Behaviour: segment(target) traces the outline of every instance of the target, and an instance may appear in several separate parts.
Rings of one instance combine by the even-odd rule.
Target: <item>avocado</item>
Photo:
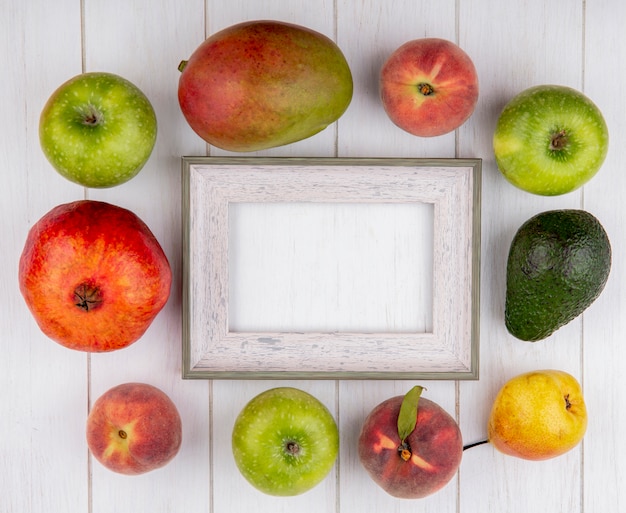
[[[544,339],[579,315],[595,301],[602,291],[609,276],[611,264],[611,248],[608,236],[600,222],[591,214],[583,210],[567,209],[548,211],[535,215],[521,226],[512,240],[508,257],[506,279],[505,324],[508,331],[517,338],[526,341],[536,341]]]

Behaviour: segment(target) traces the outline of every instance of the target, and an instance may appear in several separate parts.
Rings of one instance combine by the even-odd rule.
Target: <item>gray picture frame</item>
[[[395,379],[462,380],[479,379],[480,237],[481,159],[203,157],[182,157],[183,248],[182,323],[182,378],[187,379]],[[228,230],[228,205],[233,202],[422,202],[434,205],[433,278],[433,331],[428,333],[371,333],[354,331],[349,333],[230,332],[228,320]]]

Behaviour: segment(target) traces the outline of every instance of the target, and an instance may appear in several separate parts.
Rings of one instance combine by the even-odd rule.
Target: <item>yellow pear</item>
[[[488,423],[488,441],[503,453],[529,460],[543,460],[562,455],[576,446],[583,438],[587,425],[587,412],[580,384],[571,374],[557,370],[539,370],[519,375],[509,380],[499,391],[494,401]]]

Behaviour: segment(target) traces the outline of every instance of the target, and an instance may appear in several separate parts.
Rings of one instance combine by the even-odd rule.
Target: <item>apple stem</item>
[[[120,438],[125,439],[127,438],[127,433],[123,430],[119,430],[118,434]]]
[[[468,444],[464,446],[463,447],[463,451],[467,450],[480,445],[486,444],[490,443],[488,439],[485,439],[480,441]]]
[[[188,62],[187,60],[183,60],[179,63],[178,67],[178,71],[181,72],[183,71],[186,66]]]
[[[552,136],[550,146],[550,151],[558,151],[564,149],[568,142],[567,134],[565,130],[560,130]]]
[[[91,127],[97,126],[102,124],[103,119],[103,115],[93,104],[89,104],[77,110],[82,124]]]
[[[296,455],[300,452],[300,448],[298,444],[295,442],[291,441],[286,444],[286,449],[288,453],[295,456]]]

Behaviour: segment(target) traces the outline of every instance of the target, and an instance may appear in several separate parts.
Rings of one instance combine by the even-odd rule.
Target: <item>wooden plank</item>
[[[1,217],[0,234],[4,250],[0,276],[0,288],[3,296],[0,318],[3,333],[0,339],[0,387],[2,391],[0,429],[3,455],[0,467],[1,510],[9,512],[28,511],[85,511],[88,504],[87,462],[84,438],[84,426],[80,421],[87,413],[87,356],[67,349],[47,338],[38,328],[17,288],[18,261],[29,229],[39,218],[56,205],[82,198],[82,190],[57,174],[47,161],[39,146],[38,132],[39,114],[50,94],[64,81],[80,71],[80,13],[75,2],[63,1],[54,6],[11,1],[3,9],[3,29],[0,36],[0,52],[3,56],[4,77],[0,84],[0,97],[3,127],[0,143],[0,167],[8,179],[0,190]],[[61,25],[66,28],[61,35],[56,28]],[[43,40],[50,42],[44,49],[40,44]]]
[[[131,479],[111,472],[93,460],[93,512],[133,510],[139,511],[168,512],[175,508],[185,511],[205,511],[209,510],[210,454],[209,424],[210,386],[207,382],[190,382],[181,380],[180,268],[181,226],[180,204],[181,192],[181,154],[204,153],[205,145],[190,130],[180,111],[177,100],[178,63],[204,38],[204,3],[200,1],[182,3],[165,1],[146,3],[122,0],[103,3],[85,3],[86,71],[106,71],[119,74],[137,85],[149,98],[156,112],[158,125],[157,142],[149,162],[134,179],[118,187],[88,191],[89,198],[110,202],[132,210],[149,226],[163,247],[172,267],[173,281],[170,300],[142,338],[133,345],[116,353],[93,355],[91,362],[91,396],[93,401],[108,389],[123,382],[138,381],[156,385],[173,400],[180,412],[183,424],[183,442],[179,453],[166,467]]]
[[[546,340],[533,344],[517,340],[506,332],[503,319],[507,255],[512,237],[521,224],[533,214],[549,209],[581,207],[581,191],[558,197],[538,197],[517,189],[504,180],[495,166],[491,141],[499,113],[509,99],[529,86],[544,83],[556,83],[581,88],[583,14],[580,3],[532,1],[517,5],[487,0],[477,9],[468,2],[460,2],[460,21],[459,42],[475,60],[480,81],[481,93],[475,114],[459,132],[459,152],[465,156],[480,155],[483,159],[483,202],[481,316],[481,381],[460,384],[460,420],[466,443],[485,438],[487,420],[495,394],[506,380],[525,371],[546,368],[557,368],[581,377],[581,320],[574,321]],[[529,511],[579,511],[582,452],[579,448],[559,458],[540,463],[524,461],[500,454],[489,444],[465,452],[460,472],[461,487],[460,502],[461,510],[525,513]],[[553,23],[555,13],[559,13],[559,23]],[[496,21],[484,22],[486,16]]]
[[[589,425],[584,441],[584,485],[582,490],[584,511],[620,511],[624,509],[626,466],[623,458],[626,448],[622,427],[626,421],[623,396],[620,391],[623,378],[623,364],[626,359],[626,349],[622,341],[626,326],[623,312],[626,307],[623,292],[626,280],[623,264],[626,245],[624,230],[623,196],[626,186],[623,170],[626,152],[622,143],[625,124],[626,103],[620,81],[613,78],[623,76],[626,59],[626,40],[621,34],[626,18],[626,4],[605,0],[586,3],[585,34],[584,91],[600,108],[609,127],[610,138],[607,159],[597,175],[585,186],[584,207],[597,217],[606,229],[612,246],[613,256],[612,270],[603,293],[584,315],[584,390],[589,413]]]
[[[61,0],[55,2],[4,0],[0,39],[5,75],[0,84],[0,166],[6,177],[0,192],[0,238],[5,249],[0,274],[2,296],[0,350],[1,421],[0,510],[10,512],[69,511],[79,513],[134,511],[176,512],[191,511],[352,512],[443,511],[447,512],[622,511],[625,499],[623,451],[624,400],[619,392],[623,346],[623,219],[624,101],[620,86],[624,79],[626,7],[613,0],[586,2],[531,0],[519,3],[482,0],[411,1],[321,0],[305,3],[270,0],[262,2],[198,0],[84,2]],[[545,367],[565,369],[583,380],[590,415],[587,435],[582,446],[559,458],[537,464],[503,456],[487,444],[465,452],[459,475],[439,493],[422,501],[399,501],[388,496],[371,481],[357,460],[356,443],[363,418],[381,400],[404,393],[415,383],[403,381],[181,381],[180,287],[181,283],[180,155],[233,155],[205,145],[186,124],[176,100],[179,61],[188,57],[207,35],[242,20],[282,19],[313,28],[336,40],[347,58],[354,76],[355,96],[339,123],[302,142],[250,155],[370,157],[474,157],[483,158],[483,200],[480,381],[472,382],[423,382],[426,396],[459,418],[465,442],[483,439],[492,399],[505,380],[523,371]],[[58,346],[41,334],[17,290],[16,267],[28,228],[54,205],[86,197],[118,203],[138,213],[153,229],[170,258],[175,277],[171,301],[141,341],[119,353],[89,356]],[[545,341],[532,344],[513,339],[503,327],[506,255],[515,230],[535,212],[561,207],[586,208],[601,220],[612,241],[614,260],[610,278],[604,293],[583,315]],[[38,116],[49,95],[59,84],[80,72],[84,56],[85,69],[117,72],[139,85],[154,103],[160,125],[156,149],[146,168],[130,183],[108,190],[85,190],[54,173],[38,146]],[[598,104],[607,118],[611,135],[610,153],[600,173],[581,191],[555,198],[536,197],[514,188],[500,176],[493,161],[491,140],[498,114],[508,99],[527,86],[551,82],[580,88]],[[280,384],[296,385],[315,394],[328,406],[340,425],[341,451],[336,467],[321,485],[303,496],[285,499],[260,495],[238,474],[230,450],[231,427],[240,408],[258,392]],[[405,133],[387,118],[378,97],[378,71],[389,54],[406,40],[428,35],[458,41],[476,63],[482,88],[476,112],[457,133],[425,140]],[[112,385],[131,380],[153,383],[169,394],[179,407],[184,423],[184,444],[177,458],[163,469],[133,479],[110,472],[88,457],[84,431],[89,404]]]
[[[440,137],[426,139],[413,136],[396,127],[385,114],[379,97],[378,76],[383,63],[394,50],[406,41],[423,37],[440,37],[455,41],[455,1],[446,1],[436,3],[405,1],[388,2],[340,0],[337,4],[337,42],[344,52],[353,72],[355,86],[353,100],[347,112],[339,121],[339,157],[387,156],[402,157],[455,157],[455,134],[451,133]],[[436,494],[421,500],[409,502],[393,498],[372,482],[358,460],[356,451],[359,431],[367,413],[382,400],[405,393],[416,383],[404,381],[362,382],[343,382],[339,383],[340,415],[340,428],[342,435],[340,478],[340,511],[382,512],[404,512],[409,504],[412,511],[453,511],[457,501],[457,484],[455,480]],[[455,416],[455,384],[448,381],[419,382],[427,388],[423,395],[435,401]]]
[[[228,511],[234,513],[251,511],[270,511],[274,513],[297,511],[302,513],[334,510],[336,499],[336,467],[326,479],[315,488],[304,495],[293,497],[274,497],[258,492],[243,479],[234,465],[231,450],[232,425],[235,417],[248,400],[265,389],[285,383],[281,381],[214,381],[213,386],[213,409],[212,442],[215,450],[213,465],[217,469],[212,480],[213,507],[215,512]],[[291,3],[278,0],[269,0],[262,2],[249,2],[245,0],[231,0],[227,8],[216,2],[211,2],[207,11],[207,34],[212,34],[221,29],[237,23],[249,20],[270,19],[303,25],[334,39],[334,13],[332,3],[323,2]],[[313,137],[289,145],[258,152],[246,153],[245,156],[279,156],[326,157],[334,155],[336,136],[336,127],[332,125]],[[310,392],[324,402],[332,413],[336,414],[335,381],[318,382],[306,381],[286,382]],[[209,153],[213,156],[234,154],[211,146]]]

